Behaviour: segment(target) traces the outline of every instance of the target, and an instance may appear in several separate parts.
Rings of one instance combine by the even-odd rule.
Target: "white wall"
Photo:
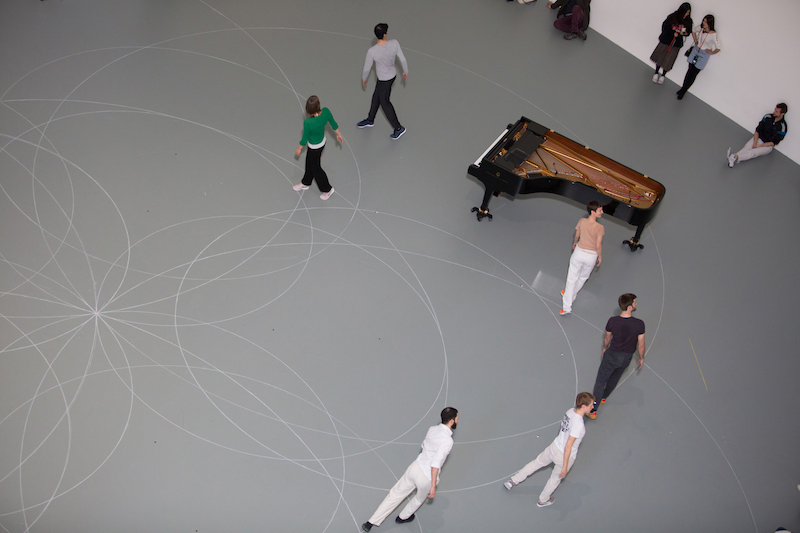
[[[712,57],[689,91],[752,133],[764,113],[772,111],[778,102],[786,102],[789,109],[786,118],[789,128],[787,136],[777,149],[800,164],[800,33],[794,27],[800,20],[800,0],[690,0],[692,7],[691,17],[696,25],[708,13],[713,14],[723,51]],[[661,24],[667,15],[679,7],[681,0],[592,0],[591,28],[654,68],[649,58],[658,41]],[[681,53],[668,77],[680,86],[687,69],[686,60]],[[747,140],[743,132],[742,144]]]

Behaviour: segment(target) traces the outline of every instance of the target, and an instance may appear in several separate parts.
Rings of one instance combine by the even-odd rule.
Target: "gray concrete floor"
[[[586,42],[564,42],[543,2],[527,6],[496,1],[293,1],[10,0],[0,4],[0,443],[0,528],[6,532],[357,531],[417,452],[425,432],[446,404],[462,413],[437,496],[406,526],[387,520],[378,531],[771,531],[776,527],[800,528],[795,393],[800,368],[792,333],[797,327],[798,166],[779,153],[728,170],[724,150],[742,145],[750,134],[690,95],[678,103],[674,84],[654,85],[648,68],[593,31]],[[471,212],[484,190],[465,170],[509,123],[525,115],[662,182],[668,191],[636,254],[621,245],[634,228],[607,218],[603,263],[580,293],[571,316],[558,317],[574,225],[585,210],[567,199],[543,195],[492,199],[493,221],[477,222]],[[631,370],[588,429],[575,466],[544,510],[534,504],[549,472],[539,472],[509,493],[500,484],[548,445],[577,393],[592,388],[606,322],[622,292],[635,292],[647,327],[648,357],[641,373]],[[409,83],[396,83],[392,98],[408,134],[394,142],[382,114],[372,129],[359,130],[375,81],[362,90],[359,74],[375,22],[387,21],[410,61]],[[296,194],[305,155],[294,159],[303,117],[302,102],[313,93],[332,110],[346,141],[339,147],[331,136],[322,161],[337,192],[325,203],[315,189]]]

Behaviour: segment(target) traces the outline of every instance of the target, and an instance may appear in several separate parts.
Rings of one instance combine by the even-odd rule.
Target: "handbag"
[[[698,70],[702,70],[706,65],[710,56],[710,54],[705,50],[701,49],[695,45],[689,51],[687,58],[688,64],[695,66]]]

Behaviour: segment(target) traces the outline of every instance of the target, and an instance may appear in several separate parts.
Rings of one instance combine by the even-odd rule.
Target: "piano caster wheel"
[[[490,221],[493,218],[488,209],[484,211],[478,207],[473,207],[471,211],[477,213],[477,220],[479,221],[487,217]]]
[[[626,240],[622,243],[629,246],[631,251],[634,252],[638,249],[642,249],[645,247],[644,246],[635,241],[631,240]]]

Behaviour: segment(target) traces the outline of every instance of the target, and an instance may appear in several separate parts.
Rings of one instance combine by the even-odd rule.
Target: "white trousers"
[[[535,459],[526,465],[517,473],[511,477],[512,482],[516,484],[520,483],[535,472],[540,469],[552,463],[554,467],[549,479],[545,485],[539,497],[539,502],[545,502],[550,498],[559,485],[562,479],[559,476],[563,467],[563,460],[564,450],[559,450],[554,441]],[[568,466],[568,472],[574,463],[574,458],[570,458]]]
[[[406,519],[411,515],[415,513],[426,500],[431,488],[431,480],[426,477],[415,459],[390,491],[378,508],[369,520],[372,525],[379,526],[410,493],[416,489],[416,494],[408,503],[398,515],[402,519]]]
[[[573,303],[577,295],[592,272],[597,263],[597,252],[586,250],[576,246],[571,256],[565,289],[562,299],[562,307],[566,312],[571,312]]]
[[[769,154],[773,150],[772,146],[753,148],[753,141],[751,137],[740,151],[736,153],[739,162],[745,161],[757,157]],[[759,137],[759,143],[763,142]]]

